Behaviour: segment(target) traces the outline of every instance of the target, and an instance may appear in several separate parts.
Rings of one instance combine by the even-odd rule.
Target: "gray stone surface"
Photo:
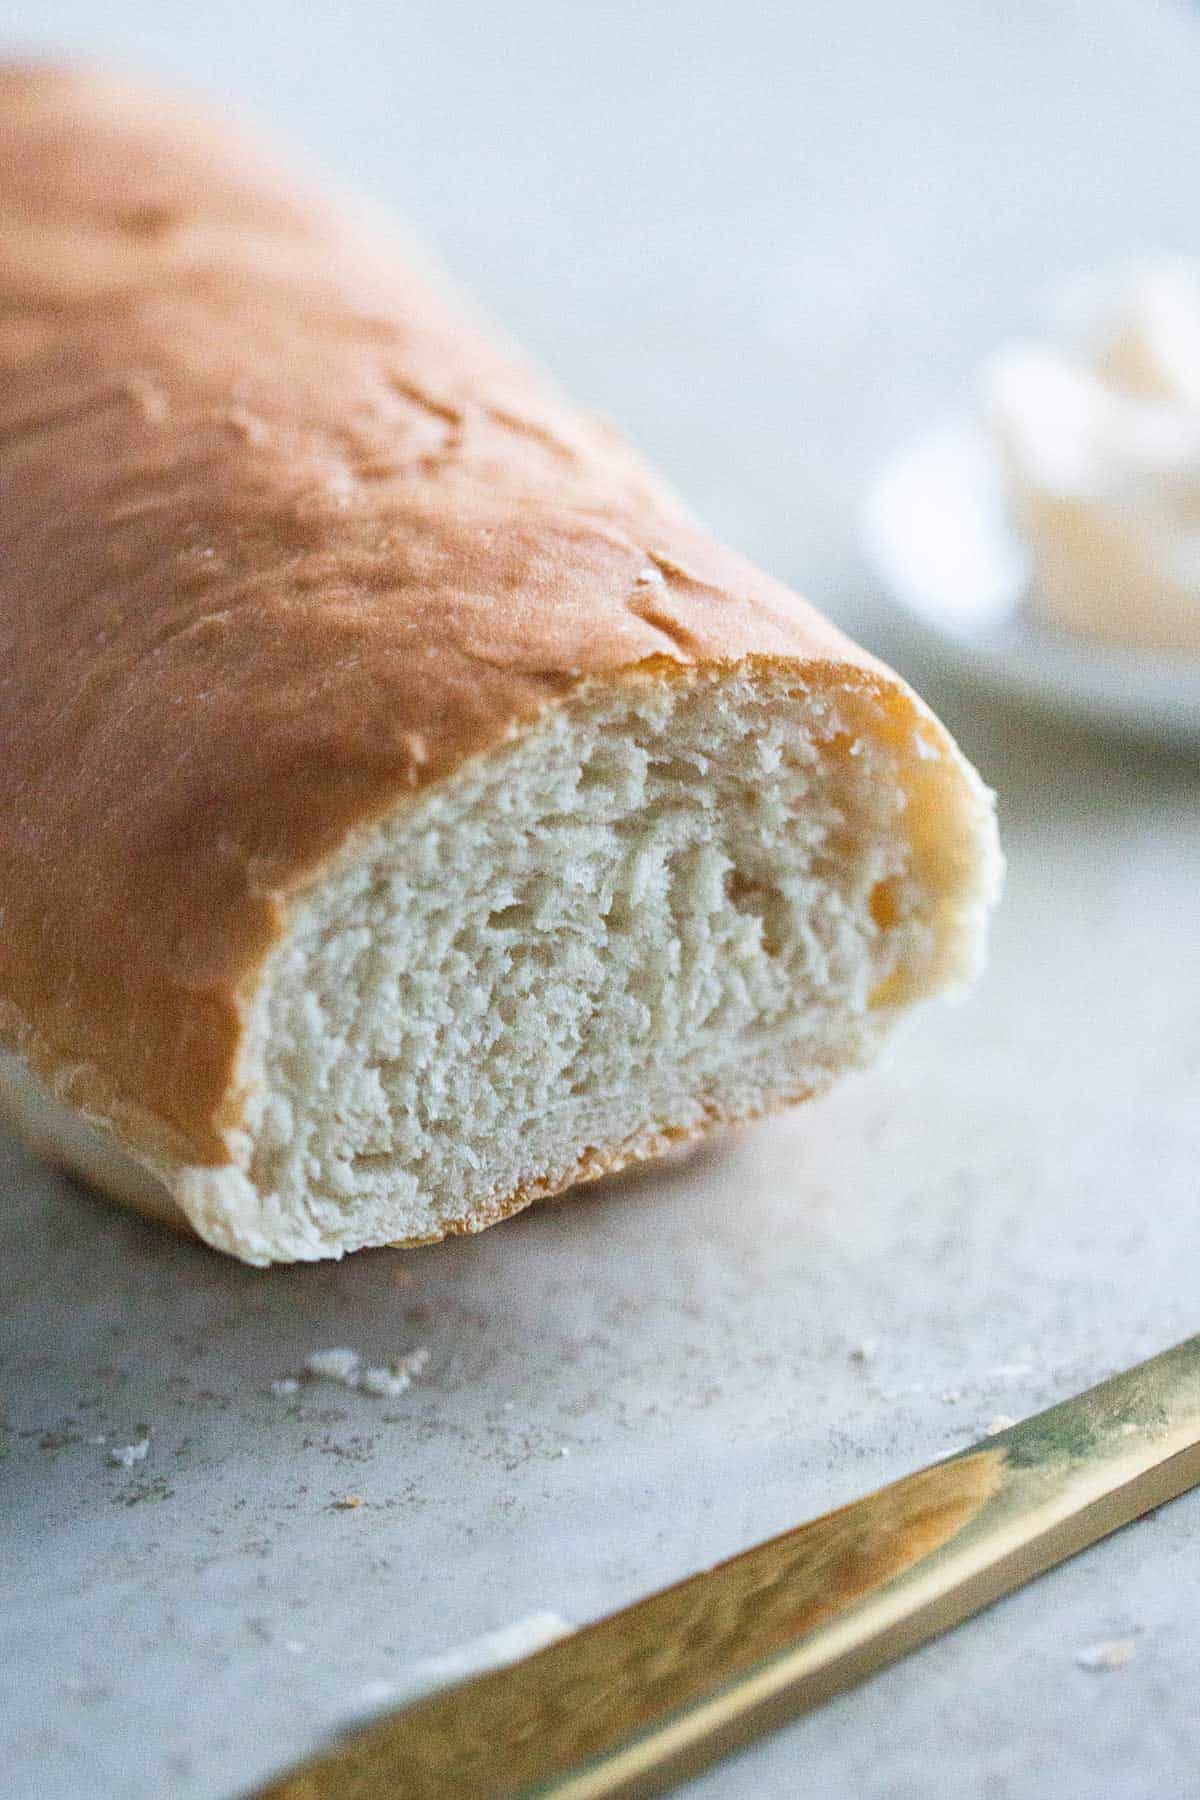
[[[0,1482],[0,1790],[8,1800],[229,1796],[317,1744],[439,1652],[540,1610],[580,1621],[903,1472],[1197,1328],[1200,778],[1197,766],[1057,732],[942,690],[935,670],[920,672],[999,792],[1011,872],[990,972],[975,1001],[916,1021],[890,1065],[716,1151],[541,1209],[475,1241],[257,1274],[116,1214],[0,1144],[0,1370],[5,1410]],[[853,556],[853,502],[883,454],[964,385],[977,359],[1061,271],[1148,244],[1199,250],[1200,45],[1183,12],[1109,1],[828,6],[260,5],[250,9],[64,0],[52,20],[56,41],[109,48],[242,96],[280,119],[343,172],[398,201],[501,317],[587,399],[622,419],[720,528],[900,656]],[[1182,1500],[695,1785],[696,1795],[848,1800],[1185,1796],[1196,1792],[1200,1499]],[[312,1350],[342,1343],[378,1360],[427,1344],[429,1370],[393,1401],[322,1385],[270,1393]],[[1078,1667],[1078,1649],[1138,1629],[1134,1660],[1107,1674]],[[0,30],[28,42],[31,15],[0,0]],[[147,1458],[125,1470],[109,1454],[150,1432]]]

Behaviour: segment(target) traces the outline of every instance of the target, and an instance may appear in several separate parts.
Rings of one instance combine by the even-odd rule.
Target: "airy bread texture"
[[[543,1196],[718,1125],[763,1115],[863,1063],[911,1002],[966,985],[977,968],[1000,867],[990,798],[944,731],[910,691],[791,594],[709,539],[610,429],[574,415],[537,374],[491,345],[377,228],[295,188],[225,124],[88,72],[14,68],[0,83],[0,229],[0,431],[12,477],[0,528],[0,913],[0,1104],[37,1147],[103,1188],[256,1264],[478,1229]]]

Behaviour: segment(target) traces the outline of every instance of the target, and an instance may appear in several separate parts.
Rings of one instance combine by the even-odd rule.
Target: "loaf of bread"
[[[259,1265],[480,1229],[543,1197],[720,1125],[766,1114],[865,1062],[910,1003],[968,983],[978,964],[1000,864],[990,797],[945,731],[911,691],[790,592],[712,540],[609,426],[572,411],[539,373],[488,335],[387,224],[282,172],[251,136],[201,109],[85,69],[12,66],[0,75],[0,1077],[5,1116],[48,1156],[107,1191]]]

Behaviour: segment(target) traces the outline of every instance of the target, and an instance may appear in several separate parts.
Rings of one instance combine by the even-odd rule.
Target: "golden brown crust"
[[[636,1165],[693,1144],[718,1129],[750,1124],[812,1098],[812,1088],[800,1085],[789,1092],[781,1092],[768,1103],[752,1108],[705,1105],[701,1117],[691,1124],[651,1129],[610,1151],[587,1149],[574,1165],[558,1175],[522,1185],[495,1198],[489,1206],[475,1209],[462,1217],[442,1222],[438,1231],[427,1236],[397,1240],[392,1247],[405,1248],[438,1241],[447,1236],[475,1235],[541,1201],[555,1198],[578,1186],[614,1177]]]
[[[481,336],[447,296],[404,263],[397,244],[292,183],[228,123],[90,72],[13,68],[0,75],[0,733],[0,1035],[49,1076],[61,1097],[119,1120],[124,1138],[184,1162],[222,1164],[241,1106],[233,1081],[246,999],[283,922],[285,902],[360,825],[389,811],[590,678],[663,657],[677,663],[759,654],[875,667],[801,600],[707,536],[610,428],[572,412],[539,374]]]

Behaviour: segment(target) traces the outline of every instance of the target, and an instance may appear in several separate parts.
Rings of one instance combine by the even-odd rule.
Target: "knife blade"
[[[320,1756],[259,1791],[259,1800],[595,1800],[658,1794],[771,1727],[819,1703],[1135,1518],[1200,1482],[1200,1335],[969,1448],[617,1612],[523,1659],[430,1696],[355,1732]]]

